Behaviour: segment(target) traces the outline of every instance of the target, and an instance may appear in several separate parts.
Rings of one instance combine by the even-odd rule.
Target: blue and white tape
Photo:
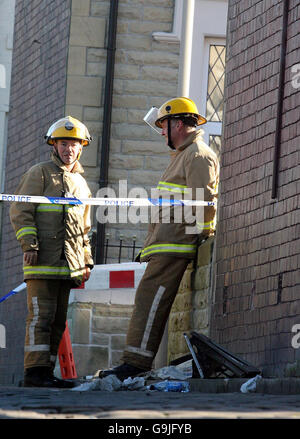
[[[184,200],[178,200],[158,198],[93,198],[79,199],[75,197],[56,197],[36,196],[24,195],[4,194],[0,194],[0,201],[13,202],[38,203],[41,204],[57,204],[80,205],[116,206],[121,207],[135,207],[158,206],[168,206],[172,205],[187,206],[212,206],[217,203],[207,201],[186,199]]]
[[[0,303],[4,301],[9,297],[25,289],[26,287],[26,283],[24,282],[21,284],[13,290],[12,290],[1,298],[0,299]]]

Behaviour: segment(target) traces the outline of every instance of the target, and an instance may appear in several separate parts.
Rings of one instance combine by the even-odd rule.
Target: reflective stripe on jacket
[[[11,222],[15,230],[17,239],[20,243],[23,251],[38,250],[38,258],[37,265],[32,266],[24,265],[24,279],[33,279],[37,278],[46,279],[72,279],[76,285],[81,284],[83,272],[86,265],[93,267],[93,263],[88,235],[91,226],[90,217],[90,206],[84,205],[65,205],[22,203],[16,202],[11,204],[10,213]],[[52,161],[40,163],[29,169],[23,177],[15,194],[41,195],[45,196],[60,197],[67,193],[79,198],[87,198],[92,196],[85,179],[82,177],[83,169],[77,161],[71,173],[68,171],[58,157],[52,154]]]
[[[178,244],[166,243],[168,244],[163,244],[151,245],[142,249],[141,253],[141,257],[145,257],[152,254],[157,253],[170,253],[189,254],[192,256],[194,256],[196,252],[196,245],[191,244],[191,245]]]
[[[189,135],[184,144],[179,147],[176,151],[172,151],[170,163],[161,178],[157,186],[157,197],[179,199],[197,199],[216,202],[219,177],[219,164],[216,154],[203,142],[201,132],[195,131]],[[142,261],[147,261],[154,254],[164,254],[193,259],[196,253],[198,240],[209,236],[214,232],[215,226],[216,205],[204,207],[192,207],[184,208],[180,206],[162,207],[156,207],[156,215],[152,213],[151,221],[145,243],[140,256]]]

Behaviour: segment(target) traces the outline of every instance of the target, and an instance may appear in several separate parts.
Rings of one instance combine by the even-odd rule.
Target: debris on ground
[[[121,390],[145,390],[145,378],[143,377],[135,377],[133,378],[129,377],[123,381],[121,388]]]
[[[110,391],[108,392],[123,390],[160,390],[159,386],[150,389],[146,384],[146,380],[154,380],[158,379],[165,380],[163,383],[177,383],[192,377],[192,361],[188,361],[177,366],[170,366],[161,368],[156,370],[152,370],[134,378],[130,377],[124,380],[123,382],[118,379],[116,375],[109,375],[104,378],[99,378],[99,370],[93,376],[89,376],[87,380],[71,390],[76,391],[93,391],[91,390]],[[172,386],[173,385],[169,384],[169,390],[164,391],[188,391],[187,388],[186,383],[182,384],[183,385],[174,384],[173,388],[177,387],[184,390],[171,390]],[[167,380],[180,380],[178,381],[169,381]],[[162,383],[161,387],[166,386]]]
[[[176,381],[164,380],[164,381],[148,385],[147,388],[148,390],[152,390],[168,392],[185,392],[183,393],[189,392],[190,388],[189,387],[189,383],[185,381]]]
[[[257,383],[262,377],[261,375],[257,375],[244,383],[243,383],[240,389],[240,390],[242,393],[246,393],[255,392],[256,390]]]
[[[108,375],[108,376],[102,379],[98,377],[92,379],[85,382],[76,387],[72,388],[73,391],[89,391],[93,390],[110,391],[108,392],[116,391],[121,389],[122,383],[115,375]]]
[[[167,366],[156,370],[152,370],[146,374],[148,380],[149,379],[170,379],[185,380],[189,378],[192,378],[193,371],[192,366],[192,360],[189,360],[176,366],[172,365],[173,366]]]
[[[190,354],[174,360],[169,364],[173,365],[177,365],[192,358],[197,361],[193,361],[193,378],[251,378],[262,373],[261,370],[251,364],[240,357],[233,354],[204,335],[196,332],[192,331],[189,338],[186,333],[184,336],[189,346]]]
[[[122,382],[118,379],[116,375],[109,375],[103,379],[99,377],[101,370],[97,371],[92,378],[72,389],[76,391],[101,390],[110,392],[121,390],[156,390],[185,392],[189,392],[189,384],[187,380],[193,378],[251,378],[241,386],[240,391],[243,393],[255,392],[257,382],[261,377],[261,371],[257,368],[246,361],[234,355],[202,334],[192,331],[189,339],[186,333],[184,335],[189,347],[190,353],[172,361],[170,365],[165,367],[140,374],[135,378],[130,377]],[[158,383],[145,383],[152,380],[164,380]]]

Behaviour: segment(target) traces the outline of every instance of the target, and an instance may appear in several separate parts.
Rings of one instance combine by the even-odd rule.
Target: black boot
[[[129,377],[134,377],[142,373],[148,372],[147,371],[147,370],[139,368],[136,367],[126,363],[123,364],[115,367],[111,369],[101,371],[99,374],[99,378],[103,378],[109,375],[116,375],[118,379],[122,381]]]
[[[63,380],[54,377],[52,370],[48,367],[33,367],[25,370],[24,378],[24,382],[23,387],[32,387],[67,388],[71,388],[75,387],[75,383],[71,381]]]

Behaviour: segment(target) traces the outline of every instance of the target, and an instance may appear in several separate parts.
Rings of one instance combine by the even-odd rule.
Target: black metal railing
[[[143,247],[137,246],[136,237],[135,235],[129,238],[127,236],[125,239],[124,235],[120,234],[119,238],[119,242],[115,241],[111,242],[111,237],[109,233],[106,233],[105,236],[104,247],[103,251],[104,255],[103,263],[106,264],[108,259],[114,260],[118,259],[118,263],[123,262],[134,262],[139,250]],[[96,236],[96,232],[93,231],[91,235],[91,240],[92,254],[95,261],[96,245],[97,240]],[[118,248],[118,255],[113,256],[109,255],[109,249],[113,248]],[[132,251],[127,251],[124,256],[124,249],[130,250]]]

